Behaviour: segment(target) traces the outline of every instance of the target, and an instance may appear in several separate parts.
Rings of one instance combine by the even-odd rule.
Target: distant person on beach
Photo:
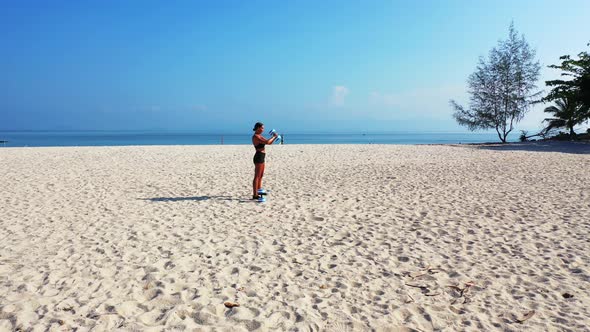
[[[253,195],[252,199],[258,199],[258,189],[261,189],[262,185],[262,178],[264,174],[265,164],[265,145],[269,145],[274,143],[277,138],[278,134],[274,133],[272,138],[268,139],[265,138],[261,135],[264,131],[264,124],[258,121],[254,126],[253,130],[254,134],[252,137],[252,142],[254,146],[256,151],[253,159],[255,167],[255,173],[253,183]]]

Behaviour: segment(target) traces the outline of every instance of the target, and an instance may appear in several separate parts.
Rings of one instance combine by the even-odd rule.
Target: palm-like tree
[[[544,130],[547,134],[551,129],[558,128],[565,128],[569,129],[571,138],[575,138],[574,126],[582,123],[587,119],[587,115],[583,106],[583,105],[573,98],[563,97],[554,101],[556,105],[545,108],[544,112],[548,113],[552,113],[553,117],[544,119],[544,122],[548,122],[547,126]]]

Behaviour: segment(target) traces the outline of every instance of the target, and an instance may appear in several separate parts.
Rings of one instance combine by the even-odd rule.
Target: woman
[[[253,183],[253,199],[259,199],[258,191],[261,187],[265,166],[265,145],[269,145],[273,143],[277,138],[278,134],[274,133],[272,138],[267,140],[261,135],[264,131],[264,124],[257,122],[254,126],[253,131],[255,132],[252,138],[252,142],[255,148],[256,152],[253,159],[255,166],[255,173]]]

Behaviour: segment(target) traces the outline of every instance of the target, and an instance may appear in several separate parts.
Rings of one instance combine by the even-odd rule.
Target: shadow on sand
[[[168,202],[189,201],[203,201],[212,200],[227,201],[250,202],[254,202],[256,201],[245,199],[236,198],[229,196],[195,196],[191,197],[166,197],[144,198],[140,199],[155,202]]]
[[[519,143],[497,144],[474,144],[473,146],[479,149],[487,150],[506,151],[517,151],[540,152],[555,152],[573,154],[590,154],[590,142],[584,142],[552,141],[539,141],[537,142],[525,142]]]

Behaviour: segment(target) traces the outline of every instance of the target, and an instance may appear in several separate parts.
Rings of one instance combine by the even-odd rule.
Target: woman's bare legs
[[[253,197],[257,197],[258,195],[258,191],[261,187],[262,182],[262,178],[264,173],[265,164],[263,163],[259,163],[255,164],[255,175],[253,181]]]
[[[257,186],[257,190],[262,188],[262,180],[264,173],[265,169],[265,165],[263,162],[261,165],[261,169],[259,175]]]

